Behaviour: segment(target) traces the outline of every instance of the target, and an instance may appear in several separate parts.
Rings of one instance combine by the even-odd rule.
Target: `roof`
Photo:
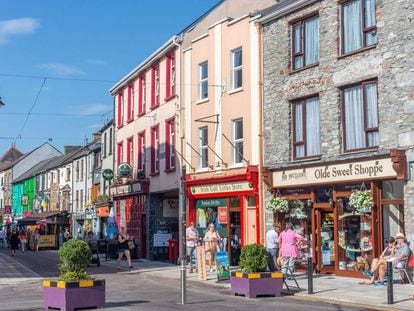
[[[259,12],[263,16],[257,22],[264,24],[280,18],[284,16],[292,13],[303,8],[303,7],[322,1],[320,0],[284,0]]]
[[[108,128],[113,125],[114,125],[114,119],[112,119],[106,123],[106,124],[97,132],[102,133]]]
[[[42,171],[43,167],[44,167],[49,163],[47,162],[51,160],[49,158],[38,163],[30,169],[23,174],[18,178],[14,180],[13,179],[13,183],[17,183],[25,180],[30,178],[34,176],[38,173]]]
[[[14,161],[23,155],[23,153],[13,146],[12,145],[0,158],[0,166],[4,164],[8,164]]]

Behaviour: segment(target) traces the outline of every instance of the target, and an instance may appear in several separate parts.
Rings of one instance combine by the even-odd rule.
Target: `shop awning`
[[[53,211],[55,212],[45,212],[34,214],[33,214],[29,217],[25,217],[21,219],[18,219],[17,222],[19,226],[30,225],[34,225],[42,223],[43,224],[48,223],[48,224],[53,223],[55,222],[49,222],[51,221],[47,218],[51,218],[58,215],[61,215],[66,212],[60,212]]]
[[[197,200],[196,205],[197,208],[206,207],[212,207],[227,206],[227,199],[223,198],[220,198],[216,199],[201,199]]]

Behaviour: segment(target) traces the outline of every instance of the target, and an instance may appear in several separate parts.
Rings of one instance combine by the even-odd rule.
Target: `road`
[[[370,310],[370,309],[308,301],[298,300],[293,297],[281,297],[277,298],[271,297],[251,299],[231,295],[230,290],[217,284],[213,286],[198,282],[188,281],[188,297],[186,306],[179,304],[180,298],[179,280],[169,274],[172,268],[158,268],[156,263],[133,262],[136,268],[132,271],[125,269],[119,271],[115,268],[114,261],[102,263],[101,267],[91,266],[87,270],[96,277],[106,279],[107,304],[102,310],[146,310],[150,311],[171,310],[252,310],[256,309],[265,310],[273,310],[294,311],[298,310],[317,311],[329,311],[334,310],[343,311]],[[10,311],[27,310],[44,310],[42,306],[43,301],[41,281],[43,278],[54,277],[58,276],[58,257],[56,251],[47,251],[19,253],[16,257],[10,257],[9,251],[0,249],[0,310]],[[122,266],[127,267],[124,261]]]

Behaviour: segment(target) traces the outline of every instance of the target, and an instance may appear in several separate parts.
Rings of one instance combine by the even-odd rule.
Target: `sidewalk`
[[[315,274],[313,281],[314,295],[307,295],[307,274],[298,273],[296,277],[301,289],[295,288],[294,281],[287,281],[291,291],[288,292],[284,286],[285,299],[296,299],[348,304],[355,304],[380,310],[414,310],[414,302],[407,297],[411,294],[414,294],[414,287],[409,284],[394,283],[394,305],[387,305],[387,287],[378,288],[368,285],[360,285],[358,284],[362,279],[344,277],[339,277],[332,275],[319,275]],[[180,274],[180,267],[176,265],[172,265],[168,263],[150,261],[143,259],[133,262],[136,269],[132,271],[122,270],[117,273],[149,273],[167,278],[173,278],[179,280]],[[218,283],[216,277],[215,273],[207,273],[207,281],[200,281],[197,273],[187,274],[188,285],[194,282],[229,290],[230,290],[230,282],[222,283]],[[102,261],[103,265],[116,266],[116,261]],[[125,266],[125,262],[121,263]]]

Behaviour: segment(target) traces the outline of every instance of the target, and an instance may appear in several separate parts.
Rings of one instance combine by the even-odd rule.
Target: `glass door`
[[[316,237],[317,235],[316,244],[316,263],[319,271],[323,273],[333,273],[335,269],[335,232],[334,217],[334,213],[333,209],[315,209]]]

